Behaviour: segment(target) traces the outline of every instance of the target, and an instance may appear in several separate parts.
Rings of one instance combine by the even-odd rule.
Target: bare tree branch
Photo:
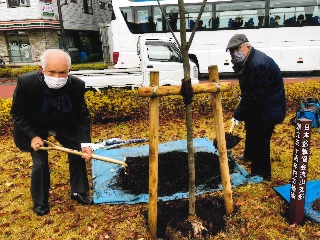
[[[207,0],[203,0],[203,2],[200,9],[195,25],[193,29],[190,37],[188,43],[188,50],[189,50],[191,45],[196,31],[198,27],[199,22],[203,12],[206,5]]]
[[[168,21],[165,14],[159,1],[160,0],[157,0],[159,6],[162,13],[163,17],[165,20],[166,24],[169,28],[169,29],[173,36],[175,40],[179,47],[179,48],[181,52],[181,45],[178,40],[173,31],[169,23],[168,22]]]

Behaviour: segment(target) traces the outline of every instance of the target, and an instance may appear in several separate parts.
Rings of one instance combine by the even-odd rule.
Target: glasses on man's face
[[[240,51],[242,47],[243,49],[244,45],[245,44],[242,44],[238,46],[230,49],[228,50],[232,53],[235,51]]]

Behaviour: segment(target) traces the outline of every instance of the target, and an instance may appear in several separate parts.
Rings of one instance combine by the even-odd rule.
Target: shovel
[[[242,139],[241,137],[232,134],[234,128],[237,120],[233,119],[232,118],[232,123],[230,127],[229,132],[225,134],[226,144],[227,150],[234,148]],[[217,139],[215,138],[213,142],[213,143],[216,149],[217,147]]]
[[[83,154],[86,155],[86,153],[83,153],[76,150],[70,149],[64,147],[58,146],[46,140],[44,140],[42,141],[50,146],[46,147],[41,147],[37,145],[36,147],[36,151],[41,150],[57,150],[65,152],[76,155],[82,156]],[[92,158],[95,159],[103,161],[121,165],[125,167],[128,165],[124,162],[110,158],[92,154]]]

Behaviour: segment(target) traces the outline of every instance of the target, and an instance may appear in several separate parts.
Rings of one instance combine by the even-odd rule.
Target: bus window
[[[141,33],[150,32],[154,31],[155,28],[152,15],[151,14],[151,7],[137,7],[134,9],[135,13],[135,24],[138,25],[139,29]]]
[[[251,28],[256,28],[264,26],[265,6],[265,1],[252,1],[248,2],[222,2],[216,4],[216,16],[219,17],[220,22],[219,29],[228,29]]]
[[[133,14],[132,8],[122,8],[121,11],[124,18],[126,22],[134,23]]]
[[[305,13],[305,25],[314,26],[318,26],[320,22],[319,23],[320,13],[320,9],[319,5],[317,6],[308,6],[304,7]],[[315,3],[314,5],[316,5]]]
[[[185,6],[186,14],[186,29],[189,30],[193,30],[195,22],[196,22],[198,16],[199,10],[200,12],[201,5],[197,4],[191,4]],[[201,16],[200,23],[197,30],[203,30],[211,28],[212,10],[212,4],[207,3]]]
[[[135,24],[134,19],[134,17],[133,8],[121,8],[121,12],[127,25],[129,29],[132,33],[141,33],[139,25]]]
[[[277,8],[273,9],[270,9],[270,27],[287,26],[287,27],[292,26],[297,26],[296,14],[295,13],[295,8]]]
[[[155,32],[160,32],[164,31],[163,21],[163,17],[162,13],[160,9],[160,7],[154,7],[153,10],[154,21],[156,26]]]
[[[291,2],[283,0],[270,0],[270,27],[281,26],[292,27],[310,25],[319,25],[319,8],[316,0],[307,1]]]
[[[166,15],[168,23],[172,30],[173,31],[179,31],[180,29],[179,12],[178,6],[167,6],[166,9]],[[167,30],[170,31],[168,26]]]

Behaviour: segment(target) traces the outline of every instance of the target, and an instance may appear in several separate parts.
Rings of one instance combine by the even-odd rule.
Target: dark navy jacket
[[[273,59],[262,52],[252,47],[250,52],[241,70],[236,72],[238,76],[241,92],[241,98],[240,103],[234,114],[235,119],[249,123],[252,123],[266,125],[274,125],[280,123],[284,120],[286,112],[286,100],[283,79],[279,68]]]

